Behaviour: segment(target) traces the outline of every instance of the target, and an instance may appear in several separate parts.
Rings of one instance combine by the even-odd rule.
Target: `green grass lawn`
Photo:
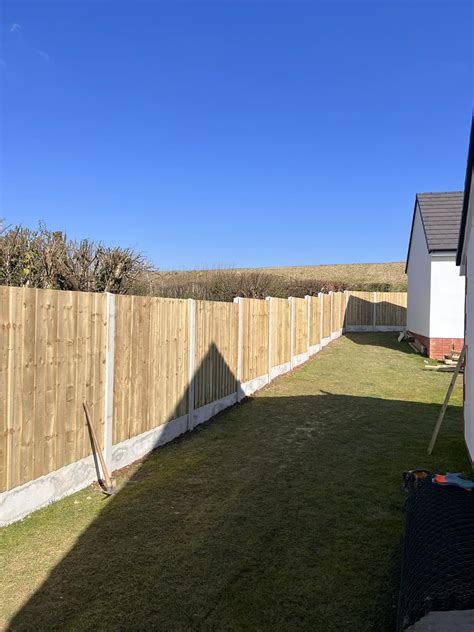
[[[107,499],[91,487],[35,513],[19,523],[0,531],[2,621],[15,630],[286,630],[391,632],[394,623],[403,519],[404,494],[399,490],[403,470],[418,467],[454,471],[469,471],[462,435],[461,388],[459,383],[432,458],[426,457],[426,448],[451,376],[423,371],[423,360],[392,334],[357,334],[337,340],[304,366],[184,438],[157,450],[151,457],[120,476],[117,495]]]

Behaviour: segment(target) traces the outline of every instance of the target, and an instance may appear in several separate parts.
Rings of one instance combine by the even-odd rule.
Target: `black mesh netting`
[[[459,610],[474,608],[474,491],[470,492],[453,486],[441,486],[433,483],[430,475],[419,479],[410,478],[407,485],[408,493],[406,512],[405,532],[398,614],[398,631],[403,630],[431,611]]]

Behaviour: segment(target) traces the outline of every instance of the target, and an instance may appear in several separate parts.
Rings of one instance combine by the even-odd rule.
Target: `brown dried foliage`
[[[77,241],[68,239],[66,235],[59,231],[49,231],[41,222],[37,230],[31,230],[20,225],[0,229],[0,284],[14,286],[97,292],[131,293],[137,289],[137,283],[150,268],[145,259],[130,249],[115,247],[108,247],[90,240]]]

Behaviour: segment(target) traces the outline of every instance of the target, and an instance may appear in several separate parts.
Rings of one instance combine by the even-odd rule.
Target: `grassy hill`
[[[326,265],[278,267],[256,268],[240,268],[229,270],[202,270],[161,272],[157,273],[162,282],[166,283],[170,282],[180,284],[205,282],[210,275],[231,272],[242,274],[250,274],[259,273],[272,275],[292,281],[306,281],[317,280],[333,285],[341,284],[356,287],[373,284],[389,284],[393,290],[406,290],[406,276],[404,272],[405,262],[396,262],[394,263],[342,264]]]
[[[314,295],[321,291],[354,289],[361,290],[402,291],[406,289],[406,280],[403,263],[347,264],[285,267],[194,270],[153,272],[141,278],[138,293],[174,298],[188,298],[230,301],[236,296],[259,298],[270,296],[280,297]]]
[[[342,264],[324,265],[258,268],[259,271],[303,280],[318,279],[332,283],[356,284],[373,283],[388,283],[406,288],[405,262],[397,262],[395,263]],[[240,271],[247,271],[244,268]]]

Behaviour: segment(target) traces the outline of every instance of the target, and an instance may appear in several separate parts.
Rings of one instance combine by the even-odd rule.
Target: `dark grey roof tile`
[[[441,193],[418,193],[416,197],[421,215],[426,236],[429,251],[455,251],[457,248],[463,201],[463,192],[445,192]]]

